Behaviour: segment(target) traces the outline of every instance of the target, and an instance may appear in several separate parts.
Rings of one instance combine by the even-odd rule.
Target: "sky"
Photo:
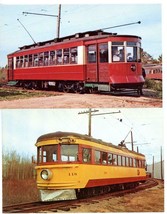
[[[8,152],[15,151],[22,156],[31,157],[32,155],[36,155],[36,149],[35,144],[38,137],[44,134],[60,131],[80,133],[81,134],[88,134],[88,114],[79,114],[77,113],[85,111],[89,109],[33,109],[29,110],[23,109],[10,110],[6,109],[7,110],[0,110],[0,119],[2,139],[2,150],[4,153]],[[105,109],[96,109],[101,113],[113,113],[99,116],[92,116],[92,137],[117,145],[126,137],[130,130],[133,132],[134,148],[137,152],[137,145],[139,148],[139,152],[145,154],[147,159],[147,163],[151,165],[153,156],[154,156],[156,162],[160,162],[160,151],[161,145],[164,151],[164,139],[163,110],[160,108],[150,108],[114,109],[109,108]],[[127,142],[131,142],[130,136],[129,134],[125,141]],[[127,144],[127,148],[131,149],[131,144]],[[112,112],[120,112],[121,113],[114,113]]]
[[[95,4],[91,3],[94,1],[89,1],[89,4],[62,4],[61,17],[60,36],[65,36],[77,33],[91,30],[95,30],[118,25],[141,21],[140,26],[139,24],[118,28],[109,29],[108,32],[112,32],[120,34],[127,34],[136,35],[142,37],[142,48],[155,58],[158,58],[162,53],[162,6],[159,1],[144,1],[144,3],[137,1],[131,1],[127,4],[123,3],[119,4],[119,0],[117,1],[106,1],[112,3],[108,4],[97,4],[99,1]],[[13,1],[6,1],[0,0],[0,54],[1,58],[0,62],[0,66],[5,66],[7,63],[7,54],[17,51],[19,47],[33,43],[31,38],[22,26],[17,20],[18,19],[26,28],[36,42],[44,41],[56,38],[57,18],[51,17],[32,15],[23,15],[22,12],[41,13],[58,15],[58,4],[49,4],[50,1],[43,1],[48,4],[25,4],[23,0],[21,5],[19,1],[14,1],[18,4],[12,4]],[[35,2],[39,3],[40,1],[36,0]],[[152,4],[149,2],[155,2]]]

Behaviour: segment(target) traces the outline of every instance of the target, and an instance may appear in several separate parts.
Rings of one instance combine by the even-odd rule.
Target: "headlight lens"
[[[41,171],[41,178],[44,180],[50,180],[52,176],[52,172],[50,171],[51,170],[45,169]]]

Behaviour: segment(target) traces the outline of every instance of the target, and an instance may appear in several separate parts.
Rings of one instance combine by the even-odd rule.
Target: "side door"
[[[98,73],[99,77],[98,78],[99,82],[104,83],[109,82],[109,58],[108,43],[106,42],[107,43],[102,43],[98,44]]]
[[[98,82],[98,57],[97,44],[90,44],[92,45],[87,45],[86,48],[86,81],[89,82]]]

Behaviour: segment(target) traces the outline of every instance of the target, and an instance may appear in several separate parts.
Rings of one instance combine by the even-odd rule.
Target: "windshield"
[[[141,61],[141,44],[136,42],[127,42],[127,53],[126,58],[127,56],[127,62],[135,62],[139,61],[137,62]]]
[[[79,160],[78,159],[78,145],[46,145],[48,146],[44,146],[38,147],[38,163],[48,163],[60,161],[66,162],[68,161],[70,162]],[[61,152],[58,152],[59,151]]]
[[[57,150],[57,145],[48,145],[46,146],[38,147],[38,163],[54,162],[55,162],[59,159],[57,159],[58,148]]]
[[[76,145],[61,145],[61,161],[77,161],[78,157],[78,146]]]

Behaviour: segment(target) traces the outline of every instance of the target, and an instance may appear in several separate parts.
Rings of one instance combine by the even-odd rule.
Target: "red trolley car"
[[[141,38],[137,36],[127,35],[119,35],[98,30],[75,34],[70,36],[25,46],[20,48],[20,50],[8,55],[8,81],[18,81],[18,85],[31,88],[40,88],[44,89],[53,86],[57,90],[65,91],[82,92],[86,90],[91,91],[116,91],[122,89],[135,89],[140,95],[144,83],[144,79],[142,75],[141,52]]]

